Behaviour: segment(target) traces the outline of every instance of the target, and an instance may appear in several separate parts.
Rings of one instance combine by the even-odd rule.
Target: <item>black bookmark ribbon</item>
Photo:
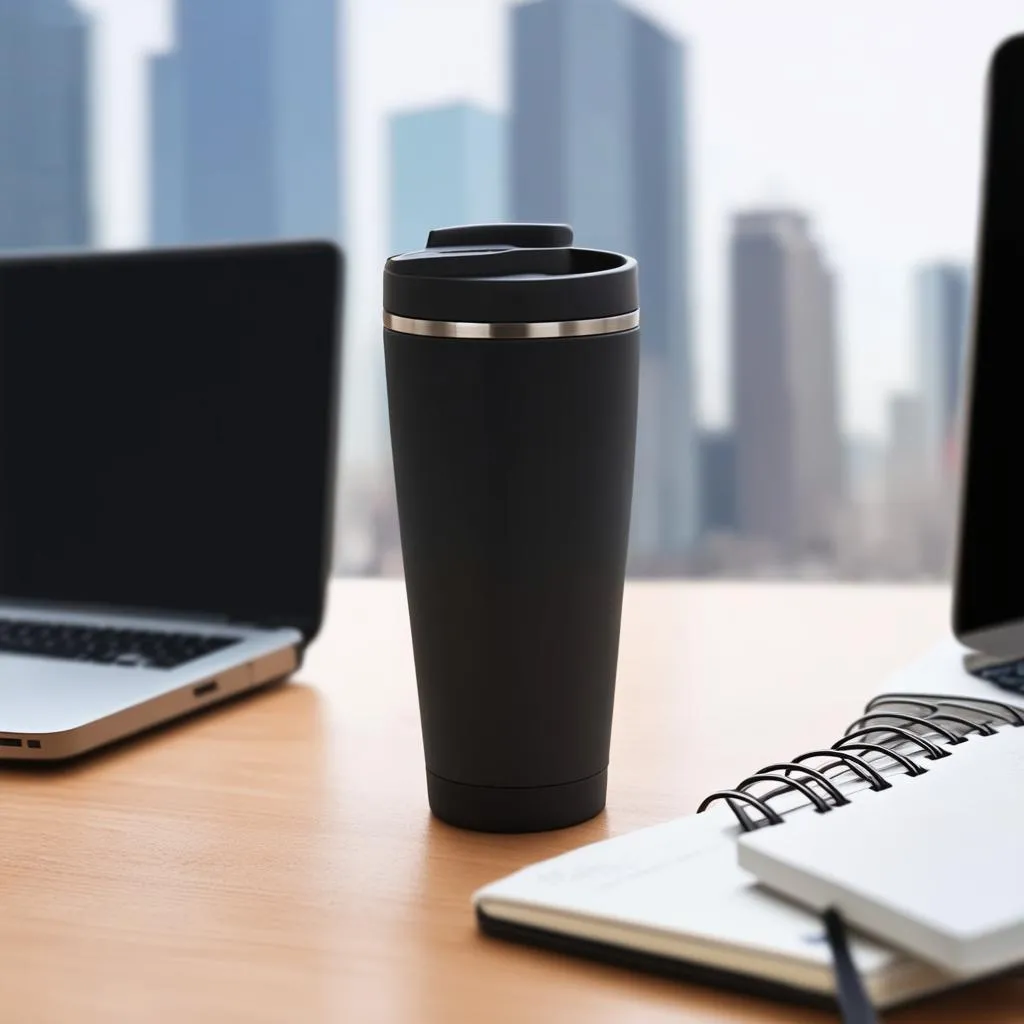
[[[827,936],[833,959],[836,995],[843,1024],[882,1024],[868,997],[849,950],[845,922],[835,909],[828,909],[823,916]]]

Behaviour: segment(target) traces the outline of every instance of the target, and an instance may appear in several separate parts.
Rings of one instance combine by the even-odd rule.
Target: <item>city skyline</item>
[[[172,48],[150,59],[150,242],[155,244],[210,243],[296,237],[341,237],[342,180],[339,153],[342,51],[338,28],[338,0],[219,0],[174,0]]]
[[[712,426],[728,421],[727,293],[724,255],[730,211],[771,201],[795,203],[813,212],[822,237],[845,276],[840,338],[846,393],[841,397],[844,429],[859,436],[883,437],[887,395],[911,383],[913,297],[903,284],[914,266],[938,258],[967,262],[973,250],[986,62],[997,41],[1019,26],[1019,13],[1012,0],[996,0],[968,10],[916,0],[901,3],[898,19],[882,0],[868,0],[851,8],[794,0],[765,5],[751,0],[719,0],[715,4],[680,6],[672,0],[636,0],[632,5],[690,41],[693,106],[696,379],[701,423]],[[380,230],[386,216],[384,121],[389,111],[465,99],[497,111],[506,110],[506,0],[441,0],[426,6],[410,0],[355,1],[348,10],[349,83],[358,83],[358,103],[350,103],[348,243],[351,281],[348,380],[358,380],[379,341],[374,301],[387,242]],[[141,241],[146,183],[141,58],[168,45],[166,0],[80,0],[80,6],[98,12],[97,198],[99,242],[120,247]],[[358,391],[345,404],[347,458],[358,461],[364,453],[361,440],[370,410]]]
[[[727,528],[734,500],[737,538],[773,546],[775,554],[715,550],[721,566],[830,561],[858,530],[844,491],[856,438],[842,415],[850,385],[848,360],[843,358],[851,263],[833,244],[811,201],[733,205],[724,224],[735,236],[720,254],[731,266],[729,393],[720,421],[696,412],[693,350],[706,344],[692,322],[707,266],[690,260],[692,164],[699,161],[690,132],[692,42],[646,14],[643,0],[533,0],[503,7],[509,83],[507,108],[492,111],[466,100],[389,111],[392,184],[389,218],[376,229],[391,251],[421,246],[431,225],[460,221],[510,219],[572,222],[579,244],[632,253],[641,261],[644,328],[631,568],[642,572],[684,569],[704,523]],[[147,61],[152,237],[160,243],[234,241],[334,234],[350,197],[340,158],[350,57],[335,0],[314,0],[299,9],[285,0],[178,0],[169,49],[158,49]],[[88,243],[90,150],[104,134],[89,102],[107,72],[107,60],[91,65],[90,19],[65,0],[8,0],[3,10],[15,29],[0,68],[8,75],[6,213],[10,248]],[[910,314],[904,331],[909,369],[901,386],[886,388],[887,494],[891,531],[921,538],[921,558],[906,570],[931,572],[942,560],[950,528],[944,514],[956,480],[951,470],[970,283],[964,264],[933,250],[902,281]],[[349,358],[347,394],[374,394]],[[367,265],[352,260],[348,293]],[[350,320],[371,292],[357,289]],[[39,162],[43,151],[62,154],[49,166]],[[379,353],[379,323],[373,323],[373,353]],[[377,475],[387,468],[378,449],[374,457]],[[352,439],[351,413],[342,438]]]

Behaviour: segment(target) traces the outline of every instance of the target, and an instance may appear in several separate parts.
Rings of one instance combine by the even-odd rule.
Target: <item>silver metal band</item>
[[[405,334],[454,339],[501,340],[569,338],[618,333],[639,327],[640,313],[636,310],[619,316],[574,321],[531,323],[493,323],[436,321],[410,318],[383,312],[383,324],[386,329]]]

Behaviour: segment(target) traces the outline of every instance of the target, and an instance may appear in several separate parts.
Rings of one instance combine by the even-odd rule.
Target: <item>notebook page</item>
[[[780,826],[745,835],[738,842],[739,862],[772,889],[817,909],[835,904],[849,921],[948,970],[964,975],[989,972],[1024,961],[1024,884],[1020,881],[1024,854],[1024,728],[1003,727],[995,736],[976,736],[953,748],[952,756],[929,764],[928,775],[901,779],[889,791],[861,794],[849,805],[824,814],[797,814]]]
[[[769,955],[830,968],[831,960],[820,919],[762,891],[736,862],[735,843],[740,830],[730,810],[721,806],[698,816],[692,816],[594,844],[527,868],[479,891],[473,898],[477,907],[509,902],[692,937],[706,943],[748,949]],[[900,955],[868,941],[855,940],[851,948],[862,973],[875,972],[901,959]]]

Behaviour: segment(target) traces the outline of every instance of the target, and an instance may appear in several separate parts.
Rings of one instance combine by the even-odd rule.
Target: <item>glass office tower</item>
[[[954,443],[958,426],[965,344],[968,327],[970,281],[968,269],[962,265],[938,261],[920,268],[916,276],[917,334],[917,366],[922,407],[925,453],[929,473],[933,478],[942,477],[952,466]]]
[[[683,43],[618,0],[539,0],[512,8],[511,212],[515,220],[568,222],[574,227],[578,244],[629,253],[639,259],[642,309],[641,395],[630,556],[633,571],[665,571],[682,567],[700,529],[699,458],[691,352],[689,171],[685,75],[686,53]]]
[[[838,407],[838,353],[833,275],[803,213],[791,210],[755,210],[735,217],[731,245],[731,349],[738,533],[748,538],[769,544],[780,561],[822,558],[830,561],[835,552],[837,522],[843,498],[843,456]]]
[[[340,136],[341,84],[338,56],[341,46],[338,0],[178,0],[175,15],[175,48],[152,59],[150,66],[150,234],[155,243],[238,241],[295,237],[340,237],[342,233]]]
[[[66,248],[90,245],[92,241],[91,190],[91,139],[89,105],[92,92],[89,19],[68,0],[0,0],[0,249]]]
[[[469,103],[455,103],[392,115],[389,124],[390,181],[390,253],[409,251],[423,247],[430,229],[458,224],[500,222],[506,220],[506,118]]]

